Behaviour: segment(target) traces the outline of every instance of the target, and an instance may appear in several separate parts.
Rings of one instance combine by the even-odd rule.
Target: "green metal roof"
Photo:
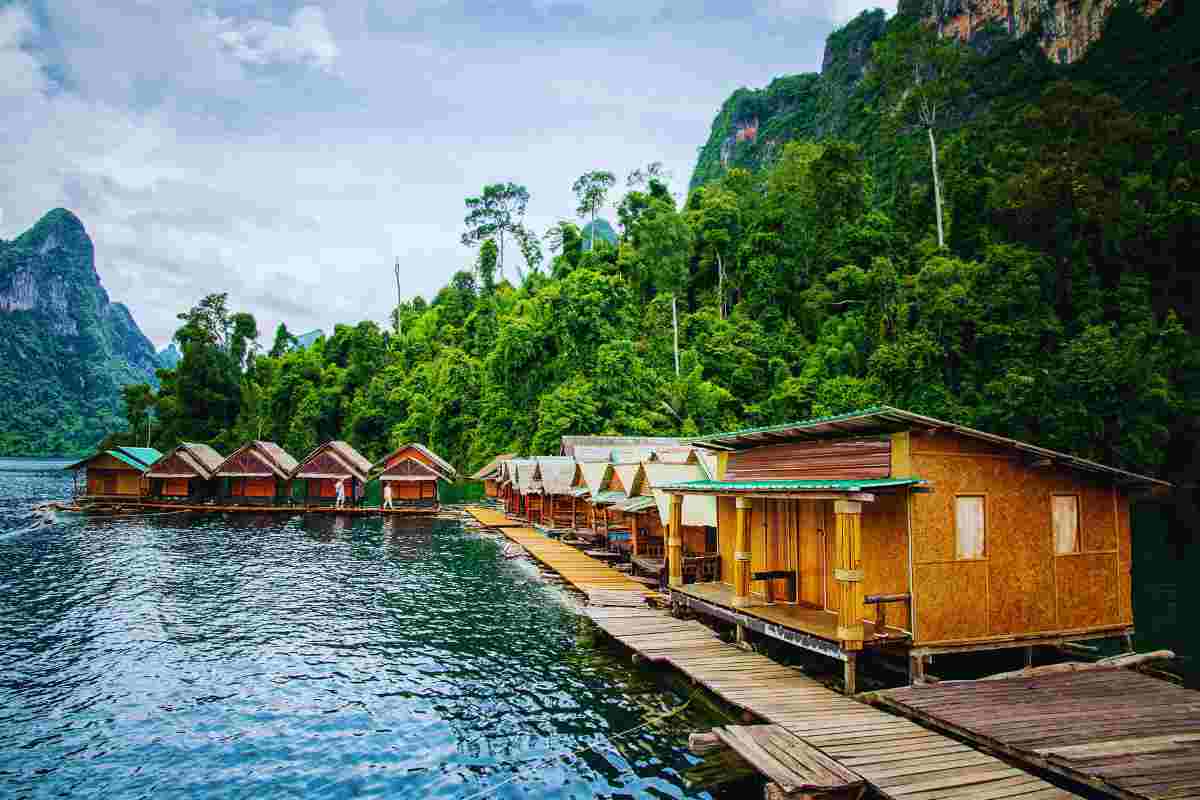
[[[759,427],[743,429],[692,437],[684,441],[691,443],[702,443],[706,441],[757,434],[768,434],[774,432],[782,432],[802,428],[810,427],[868,416],[872,416],[888,410],[887,406],[874,406],[867,408],[829,416],[812,418],[804,420]]]
[[[615,509],[627,513],[636,513],[656,506],[656,502],[654,496],[637,496],[617,505]]]
[[[596,494],[592,497],[593,504],[607,503],[612,504],[619,503],[629,498],[623,491],[611,491],[603,491]]]
[[[922,478],[899,478],[839,480],[823,479],[792,480],[738,481],[717,481],[707,480],[682,482],[662,485],[656,488],[663,491],[686,493],[690,492],[703,493],[728,492],[732,493],[755,492],[801,492],[814,491],[857,492],[883,488],[917,485],[925,483]]]
[[[121,446],[120,450],[132,456],[143,463],[147,467],[152,465],[162,457],[162,453],[155,448],[145,447],[129,447]]]

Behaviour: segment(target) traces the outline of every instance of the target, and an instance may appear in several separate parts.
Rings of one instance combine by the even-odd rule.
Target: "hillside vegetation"
[[[219,295],[192,309],[176,339],[184,356],[175,370],[163,371],[161,391],[130,389],[130,424],[139,431],[147,405],[157,408],[157,445],[204,439],[225,452],[249,438],[274,439],[298,457],[326,438],[344,438],[373,458],[401,440],[422,440],[463,469],[475,468],[498,452],[554,452],[563,433],[688,434],[789,420],[887,403],[1145,472],[1192,482],[1200,415],[1195,268],[1200,218],[1200,143],[1191,88],[1161,86],[1157,77],[1195,69],[1196,10],[1148,21],[1118,13],[1094,55],[1064,72],[1016,41],[965,63],[967,88],[957,115],[939,127],[947,245],[937,246],[926,135],[893,122],[862,93],[881,87],[812,96],[819,79],[803,76],[777,81],[758,107],[759,143],[772,124],[781,133],[768,163],[745,159],[711,172],[702,155],[696,190],[677,208],[658,169],[638,171],[617,204],[619,242],[584,252],[577,226],[565,221],[551,232],[548,264],[519,224],[523,203],[502,207],[495,226],[463,238],[482,243],[478,260],[427,303],[419,297],[400,306],[392,331],[369,322],[338,326],[331,336],[297,351],[282,326],[269,353],[256,353],[254,319],[230,313]],[[506,231],[520,244],[526,267],[521,285],[509,284],[494,241]],[[913,30],[869,14],[850,26],[881,28],[877,44]],[[522,198],[523,187],[508,183],[480,196]],[[721,112],[732,121],[747,112],[745,95]],[[678,304],[678,370],[673,352],[672,303]],[[767,112],[786,94],[790,111]]]

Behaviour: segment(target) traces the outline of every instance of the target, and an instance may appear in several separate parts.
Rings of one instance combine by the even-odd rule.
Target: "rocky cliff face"
[[[73,452],[89,447],[114,428],[122,426],[120,387],[132,382],[155,382],[155,371],[160,365],[157,355],[125,306],[111,302],[96,271],[93,245],[78,217],[63,209],[57,209],[44,216],[35,226],[11,242],[0,242],[0,454]]]
[[[770,164],[786,142],[799,138],[819,139],[846,135],[852,116],[850,108],[854,91],[868,68],[871,46],[886,30],[886,16],[882,10],[863,13],[827,38],[821,73],[806,73],[778,78],[762,90],[739,89],[723,105],[712,127],[709,139],[702,149],[691,182],[691,189],[720,177],[731,167],[754,169]]]

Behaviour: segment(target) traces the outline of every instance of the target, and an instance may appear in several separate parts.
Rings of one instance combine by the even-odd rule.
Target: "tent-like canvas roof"
[[[292,474],[293,478],[332,479],[353,476],[362,482],[366,482],[372,466],[370,462],[348,443],[338,440],[333,440],[317,447],[305,457]]]
[[[537,470],[538,462],[534,459],[516,459],[511,462],[514,472],[514,482],[519,492],[526,494],[533,492],[539,492],[541,488],[541,482],[537,476]]]
[[[471,476],[473,480],[485,480],[490,479],[495,480],[499,476],[502,465],[502,462],[514,458],[516,454],[509,453],[496,456],[477,472]]]
[[[164,478],[187,478],[198,477],[204,480],[212,479],[225,458],[208,445],[201,443],[181,443],[156,462],[146,473],[147,477]]]
[[[216,470],[216,477],[274,477],[285,480],[289,478],[297,466],[296,460],[278,445],[272,442],[256,440],[248,443],[227,457]],[[254,469],[251,462],[257,462],[261,467]]]
[[[627,494],[632,493],[636,477],[641,465],[639,461],[631,463],[618,463],[613,466],[614,471],[619,479],[624,490]]]
[[[604,462],[584,462],[579,464],[584,480],[591,495],[596,497],[602,490],[605,477],[612,465],[606,461]]]
[[[576,470],[576,463],[573,458],[557,456],[537,456],[538,471],[544,491],[549,494],[560,495],[570,494]]]
[[[643,488],[652,494],[663,525],[669,525],[669,495],[658,487],[670,484],[704,480],[708,477],[702,465],[697,461],[679,464],[648,461],[643,464],[645,482],[648,486]],[[684,495],[682,510],[682,524],[686,526],[717,526],[717,498],[712,496]]]
[[[798,441],[889,433],[916,428],[947,431],[1027,453],[1050,462],[1089,472],[1098,473],[1130,486],[1171,486],[1168,482],[1115,468],[1075,456],[888,406],[879,406],[844,414],[757,428],[746,429],[691,438],[689,443],[702,448],[725,451],[741,450],[762,445]]]

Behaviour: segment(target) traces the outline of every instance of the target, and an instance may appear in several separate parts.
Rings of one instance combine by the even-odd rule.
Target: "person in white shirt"
[[[388,509],[394,509],[391,481],[388,482],[384,482],[383,495],[383,508]]]
[[[343,508],[345,504],[345,479],[343,479],[338,481],[336,489],[337,493],[336,506],[338,508]]]

